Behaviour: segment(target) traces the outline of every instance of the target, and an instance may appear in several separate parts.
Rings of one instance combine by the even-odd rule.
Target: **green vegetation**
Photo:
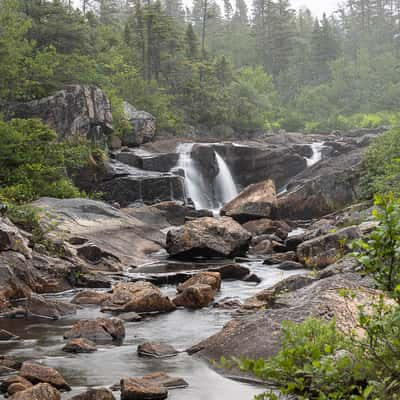
[[[383,193],[392,192],[400,196],[400,129],[394,129],[384,134],[379,136],[368,149],[364,157],[362,179],[362,185],[365,196],[370,198],[376,193]]]
[[[0,201],[18,204],[32,201],[42,196],[47,196],[61,198],[79,197],[83,195],[73,184],[67,176],[67,169],[81,167],[87,164],[92,157],[92,150],[89,144],[82,142],[70,142],[62,143],[56,142],[57,134],[37,119],[15,119],[8,122],[0,121]]]
[[[70,2],[59,0],[0,0],[0,100],[7,102],[39,98],[71,83],[97,84],[111,97],[117,130],[123,129],[121,118],[122,98],[139,108],[151,112],[157,117],[159,130],[176,134],[187,131],[188,124],[219,136],[234,131],[240,134],[283,128],[289,130],[322,131],[399,124],[400,76],[398,72],[400,52],[399,18],[400,0],[369,1],[365,0],[346,0],[337,13],[317,19],[306,9],[295,11],[288,0],[254,0],[250,11],[245,0],[224,0],[222,9],[216,0],[195,0],[192,8],[186,8],[177,0],[119,2],[112,0]]]
[[[233,360],[242,370],[251,372],[265,381],[272,388],[286,395],[294,395],[296,399],[305,400],[396,400],[400,399],[400,269],[398,250],[400,245],[400,202],[391,195],[376,197],[376,207],[375,218],[381,225],[366,238],[353,243],[355,255],[361,263],[365,273],[372,273],[383,292],[370,304],[359,306],[359,314],[352,334],[342,333],[336,325],[334,320],[330,322],[310,319],[301,324],[284,323],[282,329],[282,344],[280,352],[269,360]],[[257,398],[274,400],[278,399],[277,395],[271,390]],[[341,294],[350,301],[356,295],[350,291],[346,291]]]

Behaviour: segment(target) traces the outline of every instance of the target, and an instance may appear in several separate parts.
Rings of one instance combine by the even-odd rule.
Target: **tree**
[[[186,56],[190,59],[194,60],[198,58],[199,53],[198,44],[198,40],[193,28],[193,24],[189,23],[186,30],[185,37]]]

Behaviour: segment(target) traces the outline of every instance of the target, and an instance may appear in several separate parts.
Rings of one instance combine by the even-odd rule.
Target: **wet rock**
[[[84,305],[100,305],[102,304],[110,298],[110,294],[102,292],[92,291],[83,291],[75,295],[71,302],[75,304]]]
[[[61,400],[60,393],[52,386],[46,383],[41,383],[21,391],[18,391],[9,398],[9,400],[50,400]]]
[[[66,139],[76,135],[98,142],[105,143],[106,139],[113,131],[113,123],[110,103],[107,97],[103,91],[95,86],[75,85],[70,85],[51,96],[41,99],[15,105],[8,113],[9,117],[26,118],[40,118],[45,123],[55,130],[61,138]]]
[[[125,336],[125,329],[121,320],[114,318],[104,318],[100,317],[94,320],[83,320],[75,322],[71,330],[67,331],[64,335],[64,339],[71,339],[84,338],[96,342],[118,342],[123,340]]]
[[[225,257],[229,258],[245,254],[249,247],[251,236],[248,232],[232,219],[227,217],[217,219],[215,218],[202,218],[188,222],[179,229],[171,230],[167,233],[166,247],[169,254],[175,257],[189,259],[200,257]]]
[[[146,151],[142,149],[132,150],[127,151],[122,151],[115,154],[115,158],[119,161],[123,163],[127,164],[133,167],[148,171],[169,172],[172,168],[176,166],[179,158],[179,154],[175,153],[151,153]]]
[[[251,253],[254,254],[261,255],[265,255],[273,253],[273,242],[269,239],[264,239],[261,237],[257,238],[253,242],[253,246],[251,249]]]
[[[250,269],[249,268],[239,264],[227,264],[219,267],[209,269],[209,271],[215,272],[219,273],[222,280],[246,280],[250,273]]]
[[[297,262],[291,261],[284,261],[283,263],[279,264],[277,268],[284,271],[289,271],[293,270],[300,269],[304,268],[303,264]]]
[[[70,400],[115,400],[115,398],[113,394],[109,389],[105,388],[93,388],[95,389],[90,389],[83,393],[76,395],[69,399]]]
[[[266,308],[270,306],[274,301],[275,295],[275,291],[272,289],[264,289],[264,290],[249,298],[243,303],[242,308],[245,310],[253,310],[257,309]]]
[[[268,180],[259,183],[250,185],[235,198],[226,204],[221,211],[221,215],[228,216],[242,223],[253,220],[261,219],[270,217],[276,204],[276,196],[275,185],[272,180]]]
[[[204,284],[196,284],[186,288],[179,294],[173,300],[174,304],[179,307],[180,306],[188,308],[195,309],[206,307],[211,304],[214,299],[216,292],[211,286]]]
[[[186,281],[177,286],[177,290],[180,294],[186,289],[190,287],[198,284],[207,285],[211,287],[215,292],[219,291],[221,286],[221,274],[218,272],[213,272],[205,271],[196,274],[190,278]]]
[[[72,353],[91,353],[97,351],[96,344],[93,342],[87,339],[83,338],[79,338],[77,339],[72,339],[68,341],[68,343],[61,349],[65,352]]]
[[[66,382],[62,375],[58,371],[53,368],[38,364],[28,362],[24,362],[20,370],[20,376],[26,379],[34,384],[41,383],[47,383],[53,386],[54,388],[67,391],[71,390],[70,386]]]
[[[18,340],[19,338],[19,337],[15,335],[8,331],[1,329],[0,330],[0,341],[13,340]]]
[[[305,239],[305,234],[301,234],[303,235],[297,235],[289,237],[285,240],[285,245],[288,251],[296,251],[298,246],[307,239]]]
[[[58,319],[64,316],[68,315],[75,314],[77,309],[75,305],[69,303],[65,303],[61,301],[47,299],[40,295],[34,294],[32,293],[29,297],[24,303],[24,305],[29,313],[38,316],[54,319]]]
[[[292,251],[288,251],[290,252],[280,253],[274,254],[264,259],[263,263],[267,265],[275,265],[280,264],[286,261],[296,261],[297,259],[296,253]]]
[[[238,309],[242,307],[242,303],[239,299],[233,298],[225,298],[223,299],[222,299],[216,303],[214,305],[215,308],[226,309]]]
[[[152,382],[161,384],[163,386],[168,389],[174,389],[185,388],[189,386],[189,385],[184,379],[177,377],[172,377],[165,373],[161,372],[154,372],[156,373],[151,373],[146,375],[141,378],[143,379]]]
[[[122,313],[118,315],[118,318],[124,321],[129,322],[137,322],[142,320],[144,318],[138,314],[134,312],[128,312],[126,313]]]
[[[3,366],[17,370],[19,370],[21,367],[22,363],[12,356],[8,356],[0,355],[0,366]]]
[[[154,139],[156,127],[156,121],[155,117],[148,113],[144,111],[140,111],[138,110],[128,102],[124,102],[123,105],[124,110],[123,117],[125,121],[129,124],[129,129],[124,129],[121,139],[122,145],[125,146],[134,147],[151,141]]]
[[[250,221],[244,224],[243,227],[255,236],[263,235],[268,234],[274,234],[281,239],[284,240],[288,237],[288,233],[291,229],[287,223],[283,221],[276,221],[266,218]]]
[[[166,358],[175,356],[179,353],[174,347],[165,343],[147,342],[138,346],[137,351],[140,356],[144,356],[158,358]]]
[[[335,232],[312,239],[302,243],[297,249],[297,257],[300,262],[307,267],[312,268],[323,268],[334,263],[344,256],[349,250],[347,243],[360,237],[360,230],[355,226],[354,226],[341,229]]]
[[[219,172],[218,162],[217,161],[215,152],[213,147],[208,145],[199,144],[195,144],[192,149],[191,154],[191,158],[196,161],[198,165],[199,165],[203,175],[207,177],[211,181],[213,181]]]
[[[159,400],[164,399],[168,397],[168,390],[160,383],[154,382],[148,379],[138,378],[131,378],[127,379],[121,379],[121,400]]]
[[[77,254],[81,257],[82,257],[88,261],[95,264],[100,262],[104,256],[106,258],[110,257],[113,258],[117,261],[121,261],[116,256],[104,251],[98,246],[94,244],[89,243],[82,246],[77,249]]]
[[[12,224],[8,219],[4,218],[0,218],[0,251],[4,251],[11,250],[18,252],[24,255],[25,257],[30,258],[32,257],[32,251],[29,247],[29,243],[21,234],[17,227]]]
[[[355,150],[337,157],[327,159],[320,162],[304,171],[293,179],[288,185],[288,192],[278,198],[276,210],[274,214],[275,218],[283,219],[287,218],[309,220],[309,219],[318,218],[343,208],[350,204],[356,202],[360,195],[359,184],[359,174],[363,151],[359,150]]]
[[[161,312],[169,312],[175,310],[175,306],[167,295],[166,297],[159,288],[149,282],[139,281],[140,282],[120,283],[113,287],[113,293],[109,301],[105,302],[101,311],[130,312],[142,313]]]
[[[0,390],[4,393],[8,393],[10,396],[18,391],[21,391],[29,388],[33,386],[31,382],[30,382],[26,379],[18,375],[13,375],[9,377],[8,377],[2,381],[0,385]]]

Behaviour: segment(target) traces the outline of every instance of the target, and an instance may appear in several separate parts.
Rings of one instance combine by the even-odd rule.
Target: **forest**
[[[177,135],[191,132],[209,134],[219,137],[279,130],[317,132],[397,124],[399,120],[400,76],[400,0],[348,0],[332,14],[317,18],[307,9],[294,10],[288,0],[255,0],[251,6],[243,0],[217,2],[213,0],[194,0],[193,7],[185,7],[180,0],[86,0],[80,1],[0,0],[0,98],[2,102],[24,101],[43,97],[70,83],[96,84],[106,91],[112,102],[114,117],[117,127],[123,99],[157,116],[159,131]]]

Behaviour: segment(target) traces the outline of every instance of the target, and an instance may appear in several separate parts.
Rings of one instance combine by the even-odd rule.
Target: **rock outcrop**
[[[113,123],[110,103],[107,97],[103,91],[95,86],[75,85],[70,85],[48,97],[32,101],[25,103],[15,104],[8,109],[6,113],[7,117],[11,118],[15,117],[20,118],[40,118],[45,123],[55,130],[62,139],[70,138],[72,136],[77,135],[98,142],[104,143],[109,135],[113,132]]]
[[[123,104],[124,111],[123,116],[127,126],[123,131],[121,139],[123,146],[134,147],[152,141],[154,138],[156,130],[156,118],[148,112],[138,110],[129,103],[125,101]]]
[[[167,235],[166,248],[170,255],[179,258],[184,258],[189,259],[201,257],[210,258],[217,257],[228,258],[245,254],[248,249],[251,238],[251,234],[232,219],[228,217],[223,217],[218,219],[205,217],[194,221],[190,221],[180,228],[169,231]]]
[[[276,203],[276,196],[275,185],[272,180],[268,180],[259,183],[250,185],[240,193],[237,197],[226,204],[221,210],[221,215],[228,216],[236,220],[241,223],[244,223],[248,221],[271,217]]]

